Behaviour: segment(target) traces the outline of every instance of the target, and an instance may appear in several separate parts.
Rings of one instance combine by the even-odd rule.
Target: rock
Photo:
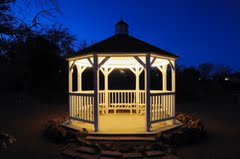
[[[113,147],[109,150],[114,151],[119,151],[121,150],[114,147]]]
[[[172,134],[162,134],[159,139],[164,143],[167,144],[173,144],[172,138]]]
[[[166,144],[162,144],[161,148],[163,148],[160,150],[167,151],[173,146],[169,144],[164,143]]]
[[[1,131],[0,132],[0,151],[2,149],[6,149],[8,145],[12,144],[17,141],[16,140],[13,136],[12,136],[8,134],[4,133]]]
[[[166,149],[165,150],[166,153],[169,154],[176,154],[177,152],[176,153],[176,148],[172,146],[171,146]]]
[[[118,151],[114,151],[104,150],[101,152],[101,156],[113,157],[120,158],[122,155],[122,153]]]
[[[143,146],[139,146],[141,147],[137,147],[136,150],[139,152],[144,152],[145,151],[145,147]]]
[[[77,150],[77,152],[80,152],[90,154],[96,154],[97,152],[98,151],[94,148],[85,146],[80,146]]]
[[[80,156],[80,153],[77,152],[70,149],[67,149],[63,151],[62,150],[61,154],[68,157],[77,158]]]
[[[3,150],[7,148],[7,144],[3,141],[0,140],[0,150]]]
[[[148,151],[149,150],[161,150],[161,145],[157,143],[153,143],[151,144],[144,149]]]
[[[98,159],[117,159],[114,157],[101,157]]]
[[[46,137],[55,141],[61,141],[65,140],[65,139],[67,135],[67,131],[62,127],[61,126],[59,123],[60,122],[55,122],[52,120],[51,119],[48,123],[44,132],[44,134]]]
[[[68,144],[66,145],[59,150],[62,151],[63,151],[67,149],[72,145]]]
[[[178,121],[182,121],[182,120],[184,116],[185,115],[181,113],[176,115],[176,119],[180,120]]]
[[[122,153],[131,151],[132,149],[133,151],[133,147],[129,144],[121,144],[119,150],[120,148],[120,150]]]
[[[93,147],[98,151],[102,151],[102,147],[97,143],[93,143],[95,144],[92,144],[92,148]]]
[[[163,156],[166,154],[162,151],[154,150],[150,151],[145,151],[145,155],[149,157],[155,157],[159,156]]]
[[[132,152],[134,153],[122,153],[122,157],[125,158],[142,158],[142,153],[136,152]]]
[[[98,159],[98,156],[97,155],[83,154],[81,153],[78,157],[78,159]]]
[[[83,128],[82,131],[84,137],[86,137],[90,134],[89,133],[86,128]]]
[[[170,155],[166,155],[162,157],[160,158],[162,159],[179,159],[181,158],[172,154],[168,154]]]
[[[113,146],[110,144],[105,144],[104,146],[106,150],[111,150]]]

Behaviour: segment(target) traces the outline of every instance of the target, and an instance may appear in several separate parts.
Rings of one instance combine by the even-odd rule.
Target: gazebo
[[[162,125],[166,125],[170,126],[175,124],[175,61],[178,57],[171,53],[147,43],[128,35],[128,24],[121,19],[115,26],[115,35],[86,48],[80,51],[74,56],[67,58],[69,65],[69,110],[71,121],[70,123],[76,127],[86,127],[90,132],[107,133],[134,133],[151,132],[157,129],[161,129]],[[112,71],[117,69],[129,69],[135,76],[135,90],[109,90],[109,76]],[[150,72],[151,68],[157,68],[162,76],[162,81],[158,83],[162,85],[162,90],[150,90]],[[92,68],[93,70],[94,90],[83,90],[82,74],[88,68]],[[73,91],[73,72],[75,66],[77,69],[77,91]],[[101,71],[104,76],[104,90],[99,90],[100,81],[99,74]],[[167,72],[170,72],[171,82],[171,90],[167,90]],[[144,89],[140,89],[140,74],[144,71]]]

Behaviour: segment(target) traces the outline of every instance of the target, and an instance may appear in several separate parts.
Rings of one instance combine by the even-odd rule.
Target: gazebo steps
[[[97,141],[155,141],[156,139],[154,134],[154,136],[152,135],[141,136],[137,135],[132,136],[124,135],[118,136],[120,135],[110,135],[112,136],[106,135],[108,136],[104,135],[90,135],[86,137],[86,140]]]
[[[110,127],[108,132],[107,130],[105,131],[95,132],[92,128],[87,125],[83,123],[70,124],[67,121],[62,123],[62,126],[68,129],[75,131],[80,131],[84,128],[88,130],[90,136],[102,136],[106,137],[109,136],[109,137],[113,136],[118,137],[122,136],[127,137],[133,137],[131,136],[137,137],[135,136],[140,137],[153,136],[159,133],[165,132],[169,132],[174,131],[184,124],[182,123],[177,120],[176,119],[176,123],[172,125],[161,125],[153,130],[149,132],[145,131],[144,131],[144,127],[142,127],[143,130],[135,130],[135,129],[131,131],[127,130],[125,131],[121,130],[110,131]]]

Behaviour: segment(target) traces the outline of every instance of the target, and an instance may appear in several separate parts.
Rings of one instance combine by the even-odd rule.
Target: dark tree
[[[200,74],[202,79],[205,80],[209,80],[211,77],[214,67],[214,65],[210,63],[203,63],[198,65],[198,70]]]
[[[214,79],[217,80],[224,80],[225,77],[229,77],[232,72],[233,72],[231,67],[227,66],[223,64],[218,64],[216,65],[215,66],[213,76]]]

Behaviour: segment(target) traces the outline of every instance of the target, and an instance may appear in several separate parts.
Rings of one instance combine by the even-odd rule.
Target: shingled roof
[[[113,54],[115,53],[117,54],[122,53],[120,54],[139,53],[149,53],[149,52],[158,54],[164,56],[172,57],[175,58],[179,57],[169,52],[152,45],[133,37],[127,34],[117,34],[115,35],[110,37],[93,45],[88,47],[84,49],[79,51],[76,55],[83,55],[91,53]]]

